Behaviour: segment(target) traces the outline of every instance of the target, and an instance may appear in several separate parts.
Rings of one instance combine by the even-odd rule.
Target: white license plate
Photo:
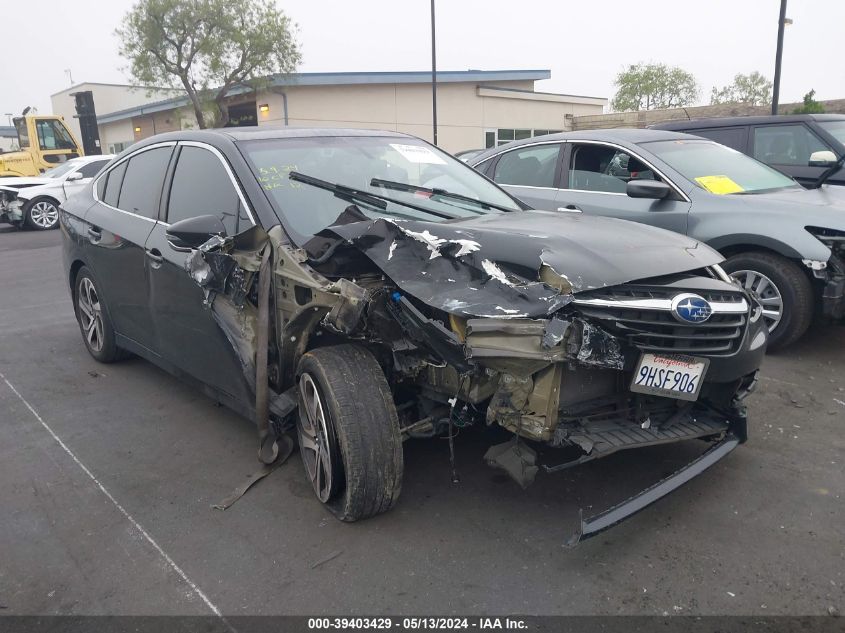
[[[641,357],[633,378],[630,389],[634,392],[644,393],[685,400],[693,401],[697,400],[705,374],[709,365],[709,359],[684,355],[661,355],[649,353],[644,353]]]

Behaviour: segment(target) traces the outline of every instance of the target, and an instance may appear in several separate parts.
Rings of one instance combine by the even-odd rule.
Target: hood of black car
[[[537,211],[492,214],[446,222],[430,222],[393,219],[365,219],[352,206],[339,219],[305,247],[317,259],[331,247],[331,234],[342,238],[372,261],[402,289],[429,305],[464,316],[533,317],[548,314],[569,302],[573,294],[598,288],[706,267],[722,261],[722,256],[709,247],[685,236],[649,226],[615,219]],[[564,292],[541,281],[541,270],[546,266],[572,290]]]

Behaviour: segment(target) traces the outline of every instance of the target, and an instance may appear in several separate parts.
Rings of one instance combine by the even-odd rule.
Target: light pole
[[[787,0],[781,0],[778,27],[778,32],[775,67],[773,86],[772,108],[771,115],[777,115],[778,111],[779,94],[781,73],[781,66],[783,47],[784,30],[787,23],[786,12]]]
[[[436,67],[436,42],[435,19],[435,0],[431,0],[431,32],[432,76],[431,82],[432,84],[432,105],[433,139],[434,146],[438,144],[437,127],[437,90]]]

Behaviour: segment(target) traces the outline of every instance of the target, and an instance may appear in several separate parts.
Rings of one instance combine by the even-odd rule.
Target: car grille
[[[748,322],[749,305],[742,293],[698,291],[689,291],[708,300],[714,312],[706,322],[695,324],[680,323],[671,313],[671,298],[688,291],[675,289],[624,286],[599,294],[592,294],[588,297],[578,297],[574,302],[583,316],[600,321],[602,326],[611,333],[644,351],[708,355],[730,355],[738,350],[742,342]]]

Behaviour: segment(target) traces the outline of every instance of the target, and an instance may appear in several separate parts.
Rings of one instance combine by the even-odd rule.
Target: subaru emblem
[[[690,293],[678,294],[672,299],[671,306],[671,311],[674,317],[682,323],[695,324],[703,323],[709,319],[712,313],[712,309],[708,301],[698,295]]]

